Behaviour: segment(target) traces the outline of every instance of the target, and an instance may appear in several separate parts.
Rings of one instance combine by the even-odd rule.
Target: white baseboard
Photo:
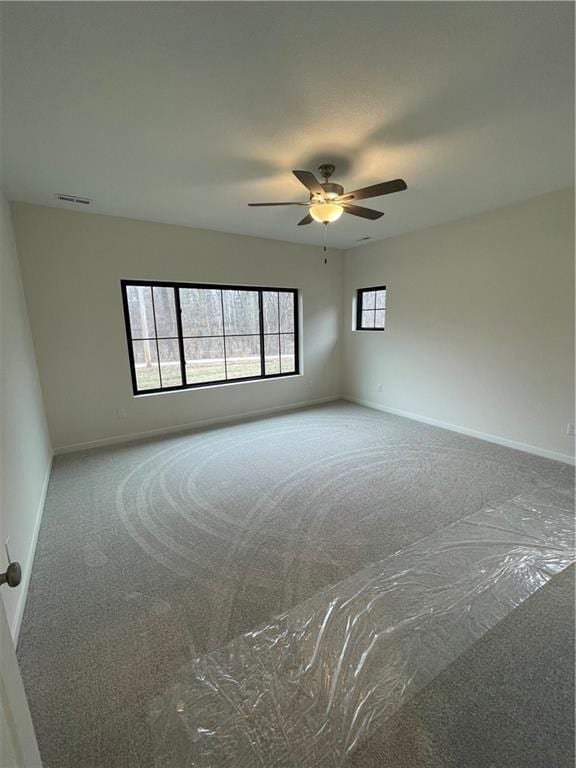
[[[381,404],[347,395],[343,395],[342,399],[374,409],[428,424],[500,445],[535,455],[573,465],[575,464],[575,457],[506,438],[462,426],[449,423],[436,419],[389,407]]]
[[[238,422],[252,418],[269,414],[317,405],[342,399],[340,395],[331,396],[262,409],[253,410],[233,415],[201,420],[179,425],[123,435],[109,437],[92,441],[69,445],[55,448],[55,454],[58,455],[116,444],[128,443],[147,438],[189,431],[223,423]]]
[[[26,559],[22,564],[22,581],[19,587],[19,597],[14,615],[12,619],[10,629],[15,646],[17,644],[22,621],[24,614],[30,581],[37,545],[51,472],[53,460],[52,455],[44,479],[39,501],[37,507],[36,516],[30,544]]]

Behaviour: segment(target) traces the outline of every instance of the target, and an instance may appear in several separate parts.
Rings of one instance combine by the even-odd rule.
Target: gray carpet
[[[178,668],[192,657],[218,646],[329,585],[476,510],[543,487],[573,493],[571,467],[350,404],[338,403],[212,429],[59,457],[54,465],[19,645],[19,659],[46,768],[149,768],[151,757],[147,720],[148,702],[174,681]],[[374,753],[392,746],[375,745]],[[540,622],[537,610],[531,622]]]

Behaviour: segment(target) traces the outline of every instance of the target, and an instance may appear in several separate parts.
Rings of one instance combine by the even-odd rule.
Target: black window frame
[[[364,327],[362,323],[363,294],[372,292],[383,291],[386,293],[386,285],[357,289],[356,306],[356,331],[377,331],[381,332],[385,330],[386,320],[386,306],[378,308],[375,304],[374,311],[374,319],[376,311],[384,310],[384,325],[376,327]]]
[[[121,279],[121,291],[132,386],[134,396],[140,396],[238,383],[240,382],[265,380],[300,375],[299,324],[299,312],[298,289],[278,287],[178,282],[170,281]],[[253,291],[258,293],[259,332],[254,334],[234,334],[234,336],[242,336],[251,335],[259,337],[260,343],[261,375],[229,379],[212,380],[204,382],[186,383],[186,360],[184,350],[184,340],[190,338],[208,338],[208,336],[188,337],[183,335],[179,289],[201,289],[227,291]],[[132,286],[139,286],[165,288],[174,288],[177,331],[177,338],[180,357],[182,385],[144,389],[138,389],[134,356],[133,341],[139,341],[132,337],[127,289]],[[294,298],[293,332],[281,332],[279,325],[278,333],[264,334],[263,292],[291,293]],[[265,374],[265,348],[264,339],[265,335],[278,335],[280,345],[280,335],[294,335],[294,371],[269,374]],[[159,359],[159,374],[161,383],[161,368]],[[222,338],[226,338],[227,334],[223,333]],[[156,343],[160,339],[156,336]]]

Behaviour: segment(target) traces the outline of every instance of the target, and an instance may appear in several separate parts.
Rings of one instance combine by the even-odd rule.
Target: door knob
[[[11,562],[8,566],[6,572],[0,575],[0,585],[7,584],[8,586],[13,588],[18,586],[21,582],[22,571],[19,562]]]

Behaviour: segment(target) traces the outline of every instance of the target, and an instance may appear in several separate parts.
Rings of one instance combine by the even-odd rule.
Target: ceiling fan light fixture
[[[398,192],[407,189],[406,182],[400,178],[358,189],[345,193],[342,185],[329,181],[335,169],[333,164],[323,164],[318,168],[324,180],[321,184],[314,174],[309,171],[301,170],[293,170],[293,174],[306,189],[309,195],[307,202],[292,201],[259,203],[249,203],[250,206],[306,206],[308,213],[296,224],[299,226],[308,225],[315,221],[326,225],[338,221],[343,213],[364,219],[373,220],[380,219],[384,214],[380,211],[356,205],[356,201]],[[327,225],[325,226],[324,233],[326,238]]]
[[[322,202],[310,206],[309,211],[312,218],[319,223],[332,223],[338,220],[342,215],[344,211],[342,206],[333,202]]]

